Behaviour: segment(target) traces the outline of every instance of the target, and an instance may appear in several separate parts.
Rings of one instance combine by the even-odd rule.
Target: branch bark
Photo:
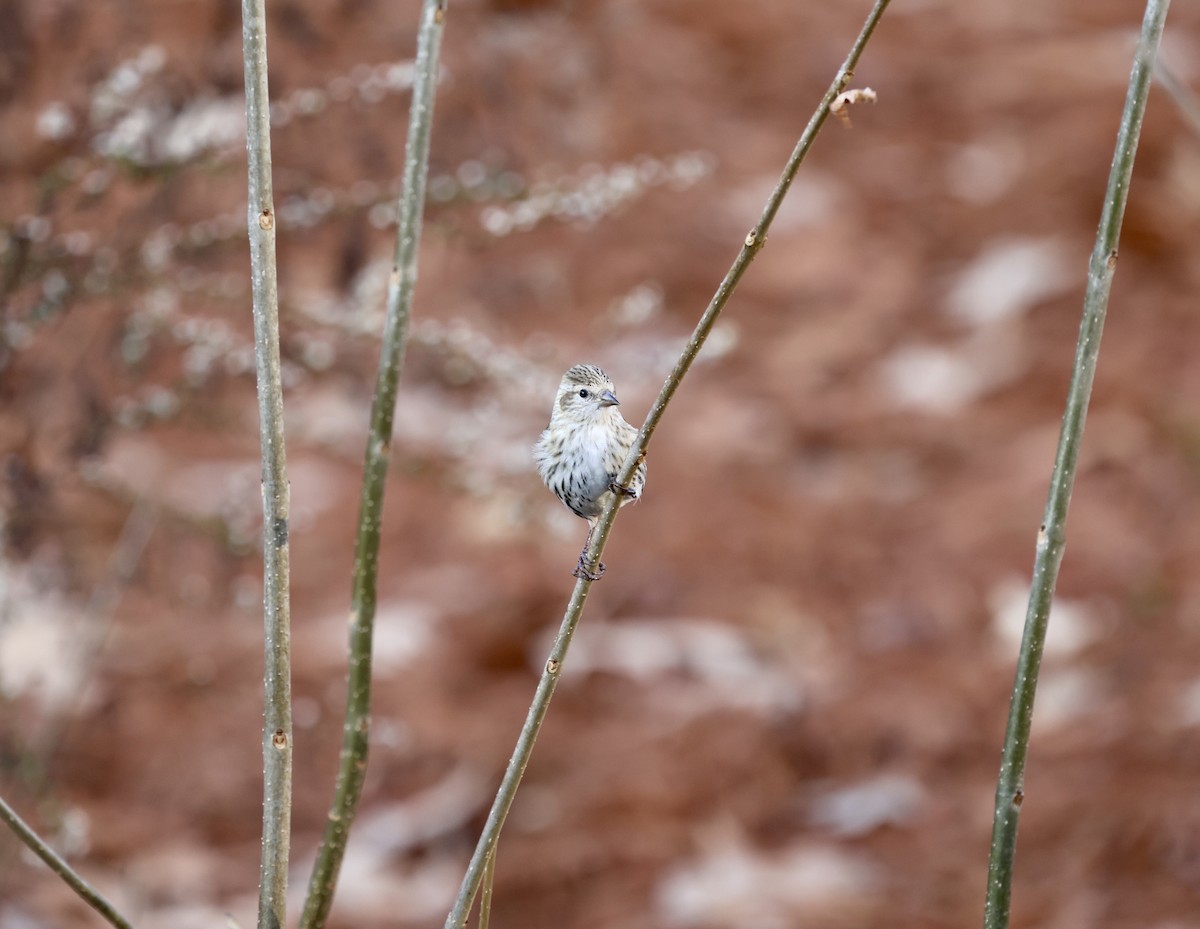
[[[1020,812],[1025,798],[1024,778],[1037,682],[1053,596],[1065,545],[1065,527],[1117,258],[1117,246],[1157,51],[1170,0],[1148,0],[1134,60],[1094,248],[1090,258],[1082,319],[1062,426],[1043,521],[1038,532],[1031,590],[1017,667],[996,793],[984,920],[985,929],[1005,929],[1009,924],[1013,867]]]
[[[262,464],[264,587],[264,728],[263,732],[264,786],[263,827],[258,929],[280,929],[286,924],[286,898],[291,825],[292,747],[289,522],[290,498],[284,438],[276,263],[276,218],[273,206],[266,40],[265,0],[243,0],[243,41],[247,126],[248,180],[248,229],[250,248],[257,386]]]
[[[747,235],[736,259],[720,284],[659,393],[616,480],[627,486],[670,402],[747,269],[763,246],[770,226],[798,170],[829,114],[834,100],[846,89],[864,49],[888,5],[888,0],[876,1],[847,57],[801,135],[757,223]],[[457,896],[445,923],[445,929],[463,928],[505,820],[527,766],[592,583],[583,573],[575,586],[523,726]],[[598,520],[586,558],[595,573],[621,501],[615,493]]]
[[[132,925],[113,905],[107,898],[81,876],[62,858],[45,843],[29,825],[25,823],[6,801],[0,798],[0,817],[27,847],[31,850],[57,874],[90,906],[117,929],[133,929]]]
[[[349,668],[346,713],[335,793],[310,880],[300,924],[302,929],[322,929],[328,917],[349,833],[358,808],[367,766],[370,723],[373,630],[377,598],[378,559],[384,494],[390,455],[398,382],[402,370],[417,274],[417,260],[423,215],[438,62],[447,0],[425,0],[422,11],[404,166],[404,184],[398,207],[398,228],[388,292],[385,325],[366,448],[355,555],[349,639]]]

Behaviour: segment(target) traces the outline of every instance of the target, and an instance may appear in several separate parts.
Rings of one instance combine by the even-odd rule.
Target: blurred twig
[[[310,880],[300,926],[304,929],[319,929],[326,923],[351,826],[356,814],[366,770],[369,741],[373,626],[376,608],[378,559],[384,493],[390,454],[398,382],[402,368],[417,272],[417,256],[423,215],[433,108],[446,0],[425,0],[421,18],[404,169],[404,184],[398,207],[398,225],[392,272],[388,288],[386,318],[366,448],[355,555],[349,640],[349,676],[343,741],[334,798]]]
[[[757,223],[747,235],[739,253],[704,312],[657,397],[616,480],[625,486],[644,455],[652,436],[667,407],[746,270],[766,241],[767,232],[797,171],[830,114],[831,104],[846,88],[865,46],[888,5],[888,0],[877,0],[850,52],[799,139]],[[576,583],[515,748],[453,906],[445,923],[445,929],[459,929],[463,926],[524,773],[555,688],[591,584],[585,572]],[[587,556],[593,571],[599,562],[621,500],[615,493],[598,521]]]
[[[480,897],[480,904],[478,924],[479,929],[489,929],[494,887],[494,880],[497,848],[494,846],[486,861]]]
[[[1117,246],[1156,53],[1170,0],[1148,0],[1141,34],[1135,54],[1094,249],[1090,258],[1083,314],[1063,421],[1043,521],[1038,533],[1033,576],[996,793],[984,921],[985,929],[1004,929],[1009,923],[1012,874],[1019,817],[1024,797],[1024,778],[1036,686],[1055,586],[1065,544],[1066,521],[1117,256]]]
[[[82,631],[80,664],[89,675],[95,672],[94,661],[111,626],[114,608],[140,560],[158,519],[157,512],[148,504],[138,501],[125,522],[109,560],[107,576],[93,592],[86,610],[87,628]],[[0,819],[7,823],[20,839],[87,902],[115,926],[128,927],[128,923],[100,893],[78,874],[61,858],[0,797]],[[40,739],[40,747],[28,753],[26,758],[32,768],[28,776],[36,781],[40,789],[53,754],[62,743],[62,733],[77,714],[72,712],[60,711],[48,724]],[[76,703],[87,688],[86,680],[76,688]]]
[[[243,49],[245,76],[248,166],[248,224],[250,247],[256,368],[262,466],[264,585],[264,788],[263,829],[258,922],[259,929],[281,929],[286,923],[286,896],[290,842],[292,753],[291,665],[289,587],[289,490],[285,454],[279,336],[275,238],[276,220],[272,190],[268,80],[266,45],[265,0],[243,0]]]
[[[75,689],[74,707],[60,712],[47,726],[31,755],[42,760],[37,763],[41,769],[50,768],[55,754],[62,745],[64,732],[79,715],[80,706],[96,671],[97,659],[112,628],[117,604],[135,572],[159,520],[159,511],[156,505],[138,497],[134,503],[111,552],[105,577],[93,590],[85,610],[86,626],[79,635],[81,656],[79,663],[86,675]]]
[[[132,929],[131,923],[115,909],[111,902],[81,876],[62,858],[49,847],[17,814],[4,800],[0,797],[0,817],[24,843],[91,907],[118,929]]]
[[[1194,133],[1200,137],[1200,101],[1195,93],[1162,58],[1155,58],[1153,72],[1159,83],[1167,92]]]

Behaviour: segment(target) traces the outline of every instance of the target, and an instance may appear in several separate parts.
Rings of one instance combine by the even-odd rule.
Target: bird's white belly
[[[606,491],[610,478],[611,438],[607,429],[591,426],[577,431],[572,441],[568,442],[564,450],[584,484],[584,493],[593,498],[598,498]]]

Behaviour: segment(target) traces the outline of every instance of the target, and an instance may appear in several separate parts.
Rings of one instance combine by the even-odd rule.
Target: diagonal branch
[[[290,498],[284,438],[275,241],[276,218],[273,204],[266,41],[265,0],[243,0],[243,49],[245,76],[248,168],[248,225],[251,265],[256,366],[262,464],[264,587],[264,721],[263,742],[264,776],[263,830],[258,923],[259,929],[281,929],[286,923],[286,898],[291,825],[292,747],[289,521]]]
[[[49,847],[37,834],[4,800],[0,797],[0,820],[7,824],[20,839],[28,847],[89,905],[117,929],[132,929],[131,923],[115,909],[112,903],[80,875],[62,858]]]
[[[343,741],[333,802],[310,880],[300,925],[304,929],[321,929],[327,920],[346,846],[361,795],[367,764],[370,721],[373,625],[376,611],[378,560],[384,494],[390,455],[398,382],[402,368],[417,274],[417,258],[422,222],[438,61],[447,0],[425,0],[421,18],[404,167],[404,184],[399,203],[397,237],[387,298],[386,319],[367,441],[356,544],[349,639],[349,674]]]
[[[1019,817],[1024,797],[1024,777],[1037,681],[1053,596],[1065,544],[1065,527],[1117,255],[1117,245],[1157,50],[1170,0],[1148,0],[1130,79],[1094,249],[1090,259],[1082,320],[1069,390],[1043,521],[1038,533],[1033,576],[996,793],[984,921],[985,929],[1004,929],[1009,923],[1013,866]]]
[[[830,113],[833,102],[845,89],[864,49],[888,5],[888,0],[876,0],[856,41],[798,141],[755,227],[748,233],[738,255],[700,319],[654,403],[617,478],[617,484],[627,485],[643,456],[666,409],[744,273],[765,243],[767,232],[801,164]],[[526,768],[551,699],[592,582],[584,574],[577,581],[513,753],[455,901],[445,923],[445,929],[463,928],[507,815]],[[600,560],[621,500],[615,493],[598,520],[586,558],[593,570]]]

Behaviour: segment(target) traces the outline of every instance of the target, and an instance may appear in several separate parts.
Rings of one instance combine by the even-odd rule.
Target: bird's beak
[[[601,406],[618,406],[620,405],[614,393],[610,390],[605,390],[601,396]]]

